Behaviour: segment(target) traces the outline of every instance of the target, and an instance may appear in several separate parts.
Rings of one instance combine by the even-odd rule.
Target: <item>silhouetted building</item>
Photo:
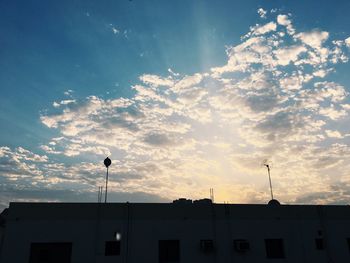
[[[8,208],[7,208],[3,210],[0,215],[0,261],[1,259],[1,250],[4,239],[4,235],[6,219],[8,214]]]
[[[230,204],[213,204],[207,200],[196,202],[180,198],[172,203],[16,203],[11,203],[6,216],[4,237],[2,246],[0,263],[63,263],[94,262],[163,263],[174,262],[191,263],[198,262],[202,263],[211,262],[223,263],[234,262],[300,262],[311,263],[334,262],[338,263],[350,262],[350,208],[345,206],[287,205],[281,205],[277,202],[272,202],[268,205]]]

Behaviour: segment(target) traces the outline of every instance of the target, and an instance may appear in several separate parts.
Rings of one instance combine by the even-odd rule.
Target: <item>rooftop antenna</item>
[[[102,199],[102,192],[103,188],[104,187],[100,186],[98,188],[98,203],[101,203]]]
[[[97,202],[100,203],[100,185],[98,188],[98,197]]]
[[[108,186],[108,168],[111,164],[111,159],[110,159],[107,157],[104,161],[104,165],[105,165],[107,170],[106,173],[106,179],[105,194],[105,203],[107,202],[107,198]]]
[[[213,204],[214,202],[214,189],[212,188],[210,188],[210,198],[212,202]]]
[[[271,163],[270,165],[267,159],[266,159],[262,161],[264,162],[261,164],[267,168],[267,169],[269,180],[270,187],[271,199],[272,200],[274,199],[273,194],[271,179],[270,171],[271,167]]]

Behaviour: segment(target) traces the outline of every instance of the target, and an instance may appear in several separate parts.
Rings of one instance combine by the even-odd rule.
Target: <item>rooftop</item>
[[[78,203],[19,203],[15,202],[10,204],[8,218],[9,220],[28,219],[46,219],[65,220],[70,219],[74,220],[85,219],[93,219],[98,217],[106,219],[123,219],[130,215],[134,218],[143,219],[196,219],[207,218],[214,215],[216,219],[223,219],[227,218],[236,219],[270,219],[274,218],[281,219],[295,219],[302,218],[303,220],[317,218],[321,215],[326,218],[333,219],[350,219],[350,207],[338,205],[281,205],[249,204],[227,204],[205,203],[196,202],[192,203],[183,202],[175,203]]]

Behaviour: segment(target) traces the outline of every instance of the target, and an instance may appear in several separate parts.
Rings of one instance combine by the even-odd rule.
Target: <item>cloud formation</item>
[[[257,14],[258,13],[260,17],[265,19],[266,17],[267,11],[262,8],[260,8],[257,10]]]
[[[297,32],[290,14],[277,14],[273,20],[262,25],[252,26],[239,45],[227,47],[227,63],[208,72],[201,72],[191,75],[180,75],[169,70],[169,76],[142,74],[138,83],[131,87],[135,92],[134,97],[104,99],[97,96],[90,96],[84,99],[72,99],[54,103],[55,113],[42,115],[40,119],[46,127],[57,130],[61,135],[40,146],[46,155],[41,156],[18,149],[4,148],[2,156],[13,156],[6,160],[10,162],[14,156],[26,156],[20,160],[34,162],[34,176],[22,167],[35,183],[38,176],[48,175],[47,183],[62,187],[84,182],[85,191],[94,191],[101,168],[98,162],[86,162],[71,166],[50,162],[47,156],[62,156],[78,158],[101,159],[108,155],[113,159],[111,191],[142,192],[152,195],[175,199],[179,197],[200,198],[206,197],[209,188],[215,188],[217,200],[235,202],[266,202],[268,198],[268,184],[266,172],[260,164],[263,159],[269,159],[274,163],[272,171],[276,197],[283,202],[335,202],[338,192],[341,203],[349,201],[343,190],[320,197],[320,193],[329,193],[340,181],[349,186],[349,153],[349,142],[343,134],[350,132],[331,128],[349,120],[348,89],[339,83],[327,79],[328,75],[336,71],[336,64],[348,62],[348,40],[332,40],[329,32],[313,29],[307,32]],[[266,18],[266,11],[258,9],[261,18]]]

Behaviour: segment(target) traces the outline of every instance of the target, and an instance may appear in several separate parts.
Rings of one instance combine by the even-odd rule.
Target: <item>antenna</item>
[[[108,168],[111,164],[111,159],[110,159],[107,157],[104,161],[104,165],[105,165],[107,170],[106,173],[106,179],[105,194],[105,203],[107,202],[108,182]]]
[[[210,198],[212,202],[213,204],[214,202],[214,189],[212,188],[210,188]]]
[[[271,164],[270,165],[267,159],[265,159],[262,164],[264,166],[266,166],[268,173],[270,187],[271,199],[271,200],[275,199],[273,197],[273,194],[272,185],[270,172]]]
[[[100,203],[100,185],[98,188],[98,193],[97,202]]]
[[[101,203],[102,199],[102,191],[103,187],[101,186],[99,186],[98,189],[98,203]]]

